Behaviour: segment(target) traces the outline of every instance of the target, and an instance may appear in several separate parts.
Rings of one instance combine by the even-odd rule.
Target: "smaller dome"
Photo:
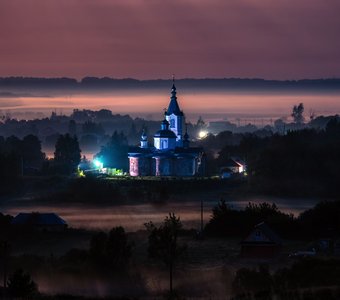
[[[166,129],[162,129],[162,130],[157,131],[154,136],[154,137],[159,138],[175,138],[176,140],[176,136],[174,132],[170,130]]]
[[[169,128],[169,123],[165,118],[161,123],[161,130],[168,130]]]

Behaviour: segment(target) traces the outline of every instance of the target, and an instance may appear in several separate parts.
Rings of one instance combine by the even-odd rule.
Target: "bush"
[[[38,293],[38,288],[36,283],[32,280],[30,275],[22,270],[18,268],[14,273],[9,279],[7,284],[8,288],[9,295],[14,298],[24,298],[28,299],[36,297]]]

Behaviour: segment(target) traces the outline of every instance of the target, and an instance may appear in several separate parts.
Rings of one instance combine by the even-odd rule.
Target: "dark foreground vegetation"
[[[234,236],[239,237],[243,237],[257,224],[261,222],[265,222],[278,233],[283,237],[287,239],[302,239],[333,238],[339,236],[340,228],[340,201],[327,201],[321,202],[311,209],[305,211],[296,217],[292,215],[281,212],[275,204],[270,204],[266,203],[256,204],[249,203],[247,207],[243,210],[236,210],[226,204],[224,200],[221,200],[216,208],[214,208],[212,217],[205,228],[207,234],[213,236],[230,237]]]
[[[340,209],[340,201],[322,202],[309,210],[296,217],[280,212],[275,205],[264,203],[258,205],[250,204],[243,210],[234,210],[222,201],[214,210],[210,221],[205,228],[205,235],[198,240],[192,231],[183,229],[179,218],[171,213],[160,226],[150,222],[145,224],[147,231],[127,234],[123,227],[116,227],[108,232],[88,232],[81,230],[71,229],[61,232],[52,232],[37,230],[32,226],[18,227],[11,225],[12,216],[0,214],[1,256],[1,266],[5,262],[8,276],[6,293],[13,298],[20,299],[105,299],[98,296],[86,298],[64,295],[53,296],[39,292],[39,286],[44,284],[47,280],[56,282],[71,278],[75,285],[84,288],[77,293],[81,295],[86,294],[86,286],[95,282],[101,282],[106,294],[118,296],[110,299],[159,299],[165,295],[170,299],[199,298],[212,282],[208,281],[209,285],[198,281],[196,277],[188,281],[180,272],[189,272],[191,263],[198,260],[202,272],[209,272],[200,264],[214,253],[215,249],[211,245],[204,256],[197,256],[196,252],[201,252],[205,245],[216,238],[234,243],[233,239],[240,241],[258,223],[264,221],[282,237],[288,240],[311,242],[321,238],[339,239],[340,225],[339,221]],[[271,260],[267,261],[268,265],[254,261],[248,265],[236,253],[228,257],[228,251],[220,258],[221,272],[214,280],[220,280],[218,290],[206,294],[206,298],[243,299],[339,299],[340,259],[333,253],[316,249],[318,254],[316,257],[295,260],[289,259],[287,253],[276,261]],[[54,255],[53,245],[64,243],[69,238],[78,240],[82,235],[88,243],[78,246],[73,242],[73,246],[68,242],[62,254]],[[147,279],[151,272],[156,272],[158,280],[168,282],[156,291],[150,292],[150,283]],[[45,253],[29,254],[28,249],[33,245],[36,249],[45,248]],[[233,264],[233,268],[237,267],[237,272],[233,273],[229,268],[229,264]],[[68,285],[64,283],[63,288],[68,289]],[[0,274],[5,275],[2,267]]]
[[[68,204],[77,203],[96,206],[102,204],[107,204],[150,203],[165,203],[171,200],[172,196],[186,196],[190,195],[194,196],[200,193],[204,193],[210,190],[222,190],[225,192],[234,187],[240,186],[241,182],[230,182],[228,186],[222,181],[218,179],[187,179],[183,180],[169,179],[160,180],[159,178],[149,179],[118,178],[112,179],[105,178],[100,180],[94,177],[87,177],[65,181],[61,178],[50,179],[49,182],[53,181],[60,185],[60,189],[53,192],[47,195],[42,196],[38,196],[33,200],[37,204],[66,203]]]
[[[340,259],[304,259],[295,263],[290,267],[283,268],[271,273],[265,265],[253,269],[243,268],[238,270],[233,281],[232,288],[235,295],[232,299],[235,300],[267,299],[292,300],[322,299],[333,300],[339,299],[340,295]]]
[[[230,143],[224,146],[219,152],[218,158],[210,161],[210,168],[216,172],[221,167],[222,167],[231,156],[238,156],[244,158],[247,163],[248,183],[244,188],[247,192],[277,195],[298,196],[306,196],[339,197],[338,183],[340,180],[340,174],[338,171],[340,164],[340,121],[335,118],[329,121],[324,129],[308,129],[289,131],[285,134],[270,134],[265,137],[261,137],[254,134],[245,134],[238,145]],[[208,142],[202,141],[203,145],[213,145],[218,136],[206,138]],[[231,141],[233,135],[229,133],[229,141]]]

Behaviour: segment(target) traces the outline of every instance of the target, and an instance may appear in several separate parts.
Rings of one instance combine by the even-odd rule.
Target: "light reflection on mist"
[[[38,283],[40,292],[48,294],[71,294],[76,296],[80,296],[105,297],[115,295],[123,296],[128,294],[130,296],[137,296],[145,293],[144,283],[142,278],[133,274],[130,276],[125,276],[122,279],[119,275],[113,276],[105,276],[91,273],[91,269],[87,274],[57,274],[59,273],[41,274],[35,277],[35,279]]]
[[[199,229],[200,225],[200,196],[193,200],[179,198],[162,204],[147,203],[139,204],[107,206],[103,205],[93,206],[69,205],[51,206],[35,205],[29,202],[25,204],[25,200],[18,206],[9,204],[1,210],[4,213],[15,215],[21,212],[30,212],[34,211],[45,212],[55,212],[65,219],[71,227],[90,229],[97,229],[108,230],[115,226],[123,226],[126,230],[130,232],[144,229],[144,223],[150,221],[157,223],[162,222],[169,212],[175,212],[181,219],[185,228],[192,229]],[[227,203],[236,209],[243,209],[249,202],[256,203],[263,203],[261,202],[275,203],[279,209],[286,213],[291,213],[296,216],[303,211],[312,207],[320,200],[316,199],[306,199],[267,197],[244,197],[240,199],[225,199]],[[212,197],[204,198],[204,223],[208,222],[212,214],[212,208],[218,203],[218,198]]]
[[[168,291],[169,285],[169,281],[167,269],[160,265],[158,266],[152,265],[137,266],[129,275],[121,276],[117,275],[105,276],[91,273],[74,275],[53,273],[36,275],[34,278],[38,283],[40,292],[48,294],[58,294],[62,293],[82,296],[84,295],[92,297],[123,296],[133,296],[137,297],[146,294],[150,296],[162,296]],[[223,261],[221,265],[212,267],[208,266],[192,267],[176,267],[174,273],[175,277],[174,282],[174,288],[179,291],[182,295],[188,295],[202,299],[225,297],[231,294],[231,287],[233,268],[223,266]]]

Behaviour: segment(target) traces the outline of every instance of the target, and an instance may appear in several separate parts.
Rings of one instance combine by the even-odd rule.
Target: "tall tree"
[[[176,260],[182,255],[186,248],[185,246],[178,243],[178,234],[182,227],[182,224],[179,217],[176,217],[174,213],[169,213],[169,216],[167,216],[162,224],[158,227],[154,225],[151,221],[145,224],[146,229],[149,233],[149,237],[148,239],[149,243],[148,250],[149,257],[159,259],[163,261],[169,269],[169,278],[170,296],[174,295],[173,294],[173,271]]]
[[[107,234],[103,232],[99,232],[93,236],[90,242],[90,255],[94,262],[102,265],[103,264],[110,267],[122,268],[126,267],[131,256],[131,246],[128,240],[127,236],[123,227],[119,226],[111,229],[111,231]]]
[[[14,272],[14,273],[9,279],[7,283],[8,290],[11,297],[15,299],[34,299],[34,298],[38,293],[38,288],[36,283],[34,282],[29,274],[24,272],[24,271],[20,269]]]
[[[304,112],[304,107],[303,103],[298,104],[300,105],[294,105],[291,116],[293,117],[295,123],[300,124],[301,124],[304,122],[304,118],[303,114]]]
[[[74,171],[77,167],[80,161],[81,157],[81,151],[79,147],[79,143],[76,136],[72,137],[68,134],[60,135],[57,141],[55,146],[54,159],[57,164],[61,167],[61,171],[69,174]]]
[[[121,169],[126,170],[128,166],[128,158],[127,154],[128,150],[128,144],[126,136],[122,133],[115,131],[106,145],[102,147],[100,152],[95,155],[103,161],[104,166]]]
[[[42,164],[45,157],[44,153],[41,150],[41,143],[37,136],[33,135],[28,135],[23,138],[22,142],[23,154],[24,165],[27,166],[41,167]]]

